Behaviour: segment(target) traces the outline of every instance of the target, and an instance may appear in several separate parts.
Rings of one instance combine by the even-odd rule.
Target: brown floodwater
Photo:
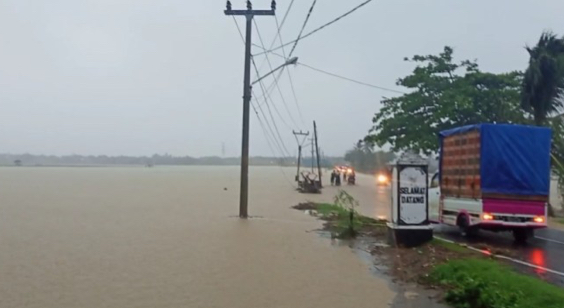
[[[230,307],[234,308],[267,307],[388,307],[394,296],[386,281],[371,274],[369,266],[347,247],[337,247],[311,231],[321,226],[318,221],[289,207],[306,199],[319,201],[331,199],[338,189],[329,187],[320,196],[302,195],[294,191],[287,178],[292,178],[293,169],[286,170],[286,179],[278,167],[251,168],[250,199],[249,212],[257,218],[243,220],[237,219],[239,170],[235,167],[74,168],[14,168],[0,168],[0,308],[21,307],[61,308],[72,307]],[[361,190],[360,186],[349,189],[362,203],[361,212],[374,215],[386,215],[387,208],[378,204],[385,201],[376,190]],[[359,176],[359,180],[369,183],[372,179]]]

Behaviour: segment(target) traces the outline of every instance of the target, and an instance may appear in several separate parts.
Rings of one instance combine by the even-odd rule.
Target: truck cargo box
[[[482,199],[509,199],[539,201],[547,201],[549,196],[550,178],[550,163],[551,129],[542,127],[502,124],[479,124],[466,126],[440,132],[440,181],[441,193],[446,197]]]

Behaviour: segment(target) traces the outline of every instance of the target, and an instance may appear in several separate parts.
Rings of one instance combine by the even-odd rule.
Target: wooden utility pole
[[[251,54],[252,22],[254,16],[271,16],[275,15],[276,6],[276,2],[273,0],[271,6],[271,10],[253,10],[251,1],[247,1],[247,10],[233,10],[231,2],[227,1],[226,6],[225,15],[232,16],[246,16],[246,30],[245,53],[244,81],[243,102],[243,118],[242,141],[241,170],[240,193],[240,199],[239,214],[240,218],[248,218],[248,177],[249,155],[250,104],[251,98],[251,82],[250,78],[251,60]]]
[[[300,170],[301,162],[302,150],[302,146],[307,137],[308,135],[309,137],[309,132],[307,132],[305,133],[300,130],[299,132],[293,131],[293,133],[295,137],[298,144],[298,155],[297,168],[297,172],[295,180],[298,182],[299,182]],[[300,142],[298,138],[298,136],[304,136],[303,140]]]
[[[314,152],[314,138],[310,138],[311,150],[311,170],[313,174],[314,172],[315,159]]]
[[[318,139],[316,123],[317,122],[313,121],[314,129],[314,137],[315,145],[317,160],[318,173],[320,189],[322,186],[322,173],[320,164],[320,160],[318,143]]]

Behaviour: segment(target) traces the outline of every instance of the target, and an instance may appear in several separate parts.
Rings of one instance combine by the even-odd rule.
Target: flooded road
[[[302,195],[295,192],[287,179],[292,178],[293,169],[288,170],[286,179],[278,168],[251,168],[249,214],[257,217],[246,221],[237,219],[239,169],[235,167],[80,168],[22,168],[1,168],[0,176],[0,308],[21,307],[253,307],[388,307],[394,296],[386,281],[371,275],[367,265],[347,247],[333,247],[328,240],[305,233],[319,227],[319,222],[289,207],[308,198],[314,201],[329,201],[337,190],[329,187],[321,196]],[[378,192],[358,186],[351,188],[351,193],[363,203],[361,210],[381,214],[369,203],[378,201]]]

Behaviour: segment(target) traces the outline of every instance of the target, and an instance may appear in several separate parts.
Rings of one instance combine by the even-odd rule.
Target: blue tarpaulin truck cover
[[[547,128],[530,126],[503,124],[477,124],[452,129],[440,132],[441,156],[443,148],[443,138],[450,136],[479,130],[480,138],[480,166],[481,188],[483,193],[519,195],[540,195],[545,196],[549,195],[550,179],[550,166],[551,130]]]

